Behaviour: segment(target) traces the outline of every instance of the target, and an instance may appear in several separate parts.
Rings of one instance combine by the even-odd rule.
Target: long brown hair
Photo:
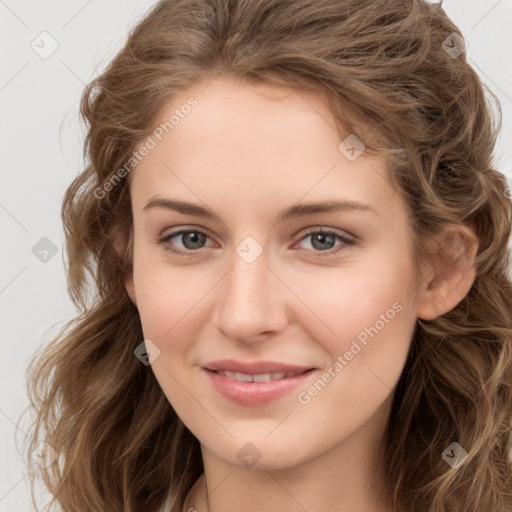
[[[418,321],[409,355],[394,397],[385,451],[388,486],[396,511],[435,512],[449,511],[508,512],[512,509],[512,469],[507,457],[512,431],[512,292],[507,245],[511,229],[512,206],[504,177],[496,168],[492,155],[502,120],[498,99],[479,79],[460,46],[462,35],[440,6],[421,0],[162,0],[130,32],[128,40],[104,72],[84,88],[80,113],[88,128],[85,143],[86,166],[67,189],[61,210],[66,236],[68,290],[79,314],[33,357],[28,370],[28,390],[35,417],[28,454],[43,440],[60,455],[46,470],[28,458],[33,480],[39,474],[53,496],[52,502],[64,511],[153,512],[174,504],[173,510],[180,511],[187,492],[203,470],[199,443],[178,418],[159,386],[150,367],[143,365],[132,352],[144,340],[139,317],[124,288],[124,276],[132,270],[132,222],[129,186],[131,174],[125,168],[136,146],[154,131],[153,120],[163,104],[179,90],[225,73],[237,78],[323,92],[341,126],[360,135],[368,152],[388,158],[390,172],[408,206],[418,261],[426,240],[448,223],[470,225],[478,237],[477,276],[469,293],[453,310],[432,321]],[[455,440],[469,453],[463,464],[455,470],[441,458],[442,451]],[[493,117],[491,98],[497,108]]]

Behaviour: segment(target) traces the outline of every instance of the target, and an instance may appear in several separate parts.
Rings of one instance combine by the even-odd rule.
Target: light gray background
[[[2,233],[2,256],[0,282],[2,353],[0,362],[0,511],[33,511],[29,496],[26,468],[15,445],[15,432],[20,446],[25,433],[19,416],[28,403],[25,385],[25,370],[28,359],[37,347],[48,341],[65,322],[74,316],[74,309],[67,295],[63,261],[63,236],[60,218],[60,206],[65,189],[82,167],[83,128],[78,123],[78,101],[84,85],[97,75],[125,41],[129,29],[155,3],[138,0],[112,0],[107,3],[96,0],[57,0],[42,2],[18,0],[0,0],[0,49],[1,53],[0,96],[2,155],[0,210]],[[496,157],[499,169],[512,179],[512,32],[512,0],[445,0],[443,7],[466,37],[468,58],[482,78],[498,94],[503,110],[503,130],[498,142]],[[33,41],[42,46],[40,33],[47,31],[58,43],[58,49],[45,60],[30,47]],[[57,254],[43,263],[31,250],[45,236],[56,246]],[[51,44],[48,38],[44,44],[47,51]]]

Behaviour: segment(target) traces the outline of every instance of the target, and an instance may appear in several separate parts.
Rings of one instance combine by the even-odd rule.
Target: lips
[[[256,406],[265,404],[278,399],[289,393],[301,383],[315,369],[308,366],[301,366],[265,361],[246,363],[233,360],[223,360],[205,364],[203,369],[214,389],[227,399],[241,405]]]

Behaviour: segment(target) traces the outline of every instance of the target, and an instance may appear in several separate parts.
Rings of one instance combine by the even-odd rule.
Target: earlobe
[[[131,261],[133,261],[133,226],[130,227],[127,234],[126,230],[120,226],[113,230],[114,232],[112,239],[114,248],[118,255],[118,257],[126,263],[127,258]],[[133,269],[130,269],[126,274],[124,281],[126,290],[130,299],[135,306],[137,306],[135,289],[133,275]]]
[[[137,305],[135,289],[134,285],[133,272],[130,272],[125,278],[125,287],[129,297],[132,302],[136,307]]]
[[[475,262],[478,246],[477,238],[471,229],[464,226],[454,226],[450,225],[431,241],[428,248],[428,273],[423,282],[418,304],[417,316],[424,320],[432,320],[455,308],[470,290],[476,277]]]

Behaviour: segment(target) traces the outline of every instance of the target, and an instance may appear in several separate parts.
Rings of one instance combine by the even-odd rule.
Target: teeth
[[[217,373],[231,379],[236,380],[242,382],[267,382],[273,380],[277,380],[285,378],[293,377],[300,374],[295,372],[278,372],[261,374],[253,375],[236,372],[218,370]]]
[[[257,382],[266,382],[272,380],[272,375],[270,374],[261,374],[259,375],[253,375],[252,377],[252,381]]]
[[[235,378],[237,381],[246,382],[251,382],[252,380],[252,376],[250,375],[236,372],[235,374]]]

